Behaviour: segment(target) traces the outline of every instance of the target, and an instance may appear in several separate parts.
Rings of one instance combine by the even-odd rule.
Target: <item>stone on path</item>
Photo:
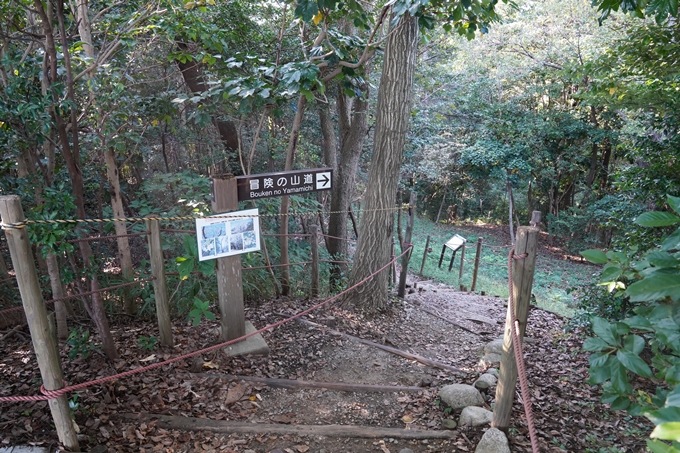
[[[442,421],[442,426],[447,429],[454,429],[457,427],[457,423],[453,419],[447,418]]]
[[[34,446],[16,446],[12,447],[0,447],[0,453],[49,453],[49,449],[44,447]]]
[[[490,424],[492,420],[493,414],[492,412],[486,409],[479,407],[473,406],[469,406],[464,408],[460,416],[459,423],[462,427],[462,425],[470,425],[474,427],[483,425]]]
[[[495,428],[490,428],[483,435],[475,450],[475,453],[511,453],[511,452],[507,438],[503,432]]]
[[[482,406],[484,403],[484,399],[478,390],[472,386],[464,384],[451,384],[441,388],[439,392],[439,396],[442,401],[450,407],[454,409],[459,409],[468,406]]]
[[[484,346],[484,353],[487,354],[502,354],[503,348],[503,338],[499,338],[501,339],[496,339],[488,343]]]
[[[401,449],[399,453],[414,453],[413,450],[412,450],[408,448]]]
[[[480,359],[479,366],[482,368],[487,368],[495,365],[499,365],[501,361],[501,355],[496,353],[489,353]]]
[[[485,374],[489,374],[494,376],[497,377],[498,377],[499,373],[497,369],[495,368],[491,368],[487,369]]]
[[[487,373],[483,373],[473,384],[474,387],[480,390],[488,389],[490,387],[496,385],[497,379],[495,375]]]

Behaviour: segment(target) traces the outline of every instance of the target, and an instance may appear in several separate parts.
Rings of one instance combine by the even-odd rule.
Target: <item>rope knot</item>
[[[44,395],[50,399],[55,399],[67,393],[66,388],[67,390],[68,384],[66,381],[62,381],[64,386],[60,389],[54,390],[46,390],[43,383],[40,387],[40,392]]]

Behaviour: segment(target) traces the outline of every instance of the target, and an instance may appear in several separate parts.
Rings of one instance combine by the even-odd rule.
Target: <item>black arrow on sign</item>
[[[329,182],[330,181],[329,177],[324,174],[319,178],[319,180],[322,184],[322,187],[326,186]]]

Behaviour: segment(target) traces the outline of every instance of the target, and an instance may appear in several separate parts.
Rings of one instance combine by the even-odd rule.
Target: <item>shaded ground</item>
[[[407,447],[416,452],[473,451],[485,429],[456,427],[453,440],[411,440],[395,438],[364,439],[285,435],[233,435],[164,429],[155,422],[137,422],[121,417],[125,414],[145,412],[159,414],[260,423],[319,425],[338,424],[430,430],[441,430],[445,419],[458,420],[458,414],[439,404],[435,389],[447,383],[472,383],[481,371],[477,366],[483,344],[501,335],[505,314],[504,299],[464,294],[443,285],[424,282],[404,302],[395,300],[384,314],[370,319],[335,307],[308,317],[319,324],[331,324],[336,330],[421,355],[464,370],[460,374],[429,367],[294,321],[264,335],[271,349],[271,356],[229,359],[222,353],[209,354],[198,361],[187,361],[102,386],[96,386],[71,396],[83,447],[105,446],[111,452],[197,452],[201,451],[270,452],[276,449],[288,452],[397,452]],[[644,452],[644,437],[649,430],[643,419],[623,418],[623,413],[611,413],[600,403],[597,390],[584,382],[587,377],[587,355],[580,352],[580,340],[563,332],[563,318],[539,309],[532,309],[526,334],[536,340],[525,347],[536,422],[543,451]],[[138,345],[139,336],[157,335],[153,323],[117,324],[114,328],[122,359],[111,365],[96,351],[88,358],[67,359],[69,347],[61,347],[67,382],[78,383],[133,368],[216,343],[211,328],[218,324],[205,321],[198,328],[176,323],[174,350],[146,350]],[[0,440],[3,445],[36,444],[56,446],[47,403],[0,404]],[[0,395],[37,394],[39,375],[27,334],[11,336],[0,345]],[[274,389],[263,385],[223,379],[224,374],[312,381],[423,386],[422,393],[357,393],[318,389]],[[277,313],[295,313],[311,305],[312,301],[278,300],[248,305],[246,316],[258,328],[282,319]],[[522,406],[516,401],[509,436],[513,452],[531,451]],[[455,321],[476,334],[460,329],[440,317]],[[493,406],[493,392],[486,396],[487,409]]]

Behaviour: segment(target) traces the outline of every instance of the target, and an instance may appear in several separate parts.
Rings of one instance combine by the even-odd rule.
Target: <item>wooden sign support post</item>
[[[515,315],[520,324],[520,338],[524,337],[529,308],[534,275],[539,228],[523,226],[518,229],[515,247],[515,255],[527,254],[526,258],[513,260],[512,269],[513,273],[512,290],[515,308]],[[496,402],[493,413],[492,426],[505,431],[509,426],[513,401],[518,374],[517,366],[513,352],[513,348],[511,332],[513,328],[511,319],[510,304],[508,304],[499,379],[496,391]]]
[[[241,337],[246,334],[241,269],[241,260],[240,255],[217,258],[217,269],[216,273],[219,299],[219,306],[221,321],[221,341],[226,341]],[[238,209],[237,184],[235,177],[225,178],[212,178],[212,212],[218,214]]]
[[[61,362],[55,338],[51,335],[47,313],[41,291],[26,228],[5,230],[8,244],[24,309],[45,390],[58,390],[64,387]],[[49,405],[59,440],[69,451],[80,451],[77,435],[72,421],[67,396],[63,396],[49,400]],[[14,195],[0,197],[0,216],[4,224],[20,223],[25,220],[20,198]]]
[[[473,275],[470,291],[474,292],[476,287],[478,273],[480,262],[481,257],[482,237],[478,237],[476,248],[476,252],[474,264]]]
[[[154,279],[153,283],[159,333],[161,345],[171,348],[173,347],[173,339],[165,272],[159,220],[150,219],[146,221],[147,230],[149,231],[149,249],[151,269]]]

